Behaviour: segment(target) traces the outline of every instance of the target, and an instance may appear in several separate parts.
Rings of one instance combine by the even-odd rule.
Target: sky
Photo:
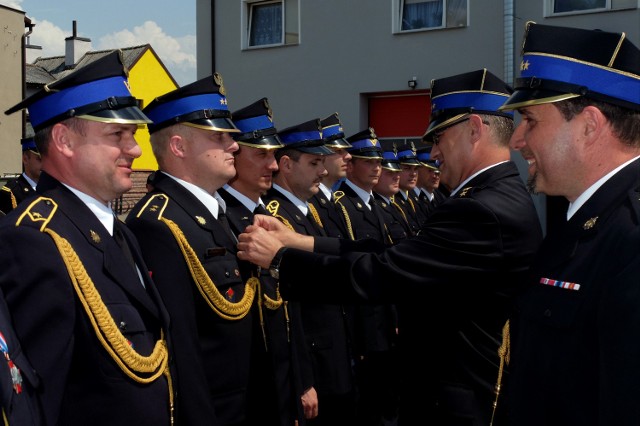
[[[64,55],[65,44],[64,39],[72,35],[73,21],[77,21],[77,36],[91,39],[91,51],[150,44],[179,85],[184,85],[196,80],[196,35],[195,0],[106,0],[101,1],[89,0],[0,0],[0,4],[25,11],[27,16],[36,24],[29,43],[43,47],[38,56],[47,57]]]

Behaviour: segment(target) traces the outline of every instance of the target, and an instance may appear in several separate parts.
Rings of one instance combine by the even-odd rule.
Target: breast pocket
[[[584,288],[573,289],[539,283],[532,287],[528,293],[524,304],[522,310],[525,317],[538,323],[558,329],[567,329],[572,327],[575,323],[576,319],[583,304],[585,291]]]

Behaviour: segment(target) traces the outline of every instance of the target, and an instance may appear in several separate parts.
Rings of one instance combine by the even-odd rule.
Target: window
[[[283,18],[282,7],[282,3],[278,2],[274,3],[262,3],[252,4],[250,8],[249,21],[249,46],[257,46],[277,44],[282,44],[283,36],[282,24]]]
[[[551,13],[547,15],[585,13],[606,11],[608,10],[631,9],[637,8],[637,0],[548,0],[548,6]]]
[[[291,44],[297,44],[299,41],[299,29],[298,4],[299,0],[258,1],[254,0],[245,0],[242,4],[243,9],[242,13],[244,25],[243,38],[242,42],[244,48],[267,47]]]
[[[468,24],[468,0],[435,0],[431,1],[417,0],[395,0],[395,4],[394,8],[397,12],[396,24],[394,26],[395,32],[429,29],[433,29],[457,27],[466,27]]]

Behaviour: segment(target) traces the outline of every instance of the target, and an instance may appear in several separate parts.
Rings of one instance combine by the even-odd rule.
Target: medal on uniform
[[[8,365],[12,381],[14,391],[19,395],[22,391],[22,377],[20,371],[11,359],[9,355],[9,350],[7,342],[3,334],[0,331],[0,349],[3,353]]]

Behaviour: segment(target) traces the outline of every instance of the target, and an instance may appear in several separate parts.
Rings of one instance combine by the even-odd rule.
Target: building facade
[[[5,173],[21,172],[21,155],[20,140],[23,134],[23,124],[22,115],[18,113],[8,116],[4,115],[4,111],[10,108],[23,98],[23,74],[25,33],[28,20],[23,11],[0,5],[0,21],[2,25],[0,32],[1,57],[0,64],[0,91],[3,95],[0,99],[0,177]]]
[[[417,145],[428,124],[430,109],[430,80],[485,67],[511,84],[519,71],[521,46],[526,22],[593,28],[616,32],[624,31],[636,45],[640,45],[640,12],[637,0],[451,0],[322,0],[197,0],[197,71],[199,79],[216,71],[223,76],[231,110],[242,107],[262,97],[268,97],[273,110],[276,127],[282,128],[314,118],[323,118],[338,111],[347,136],[371,125],[382,141],[414,141]],[[535,198],[544,225],[546,204],[544,197]],[[525,164],[515,155],[524,177],[527,173]]]

